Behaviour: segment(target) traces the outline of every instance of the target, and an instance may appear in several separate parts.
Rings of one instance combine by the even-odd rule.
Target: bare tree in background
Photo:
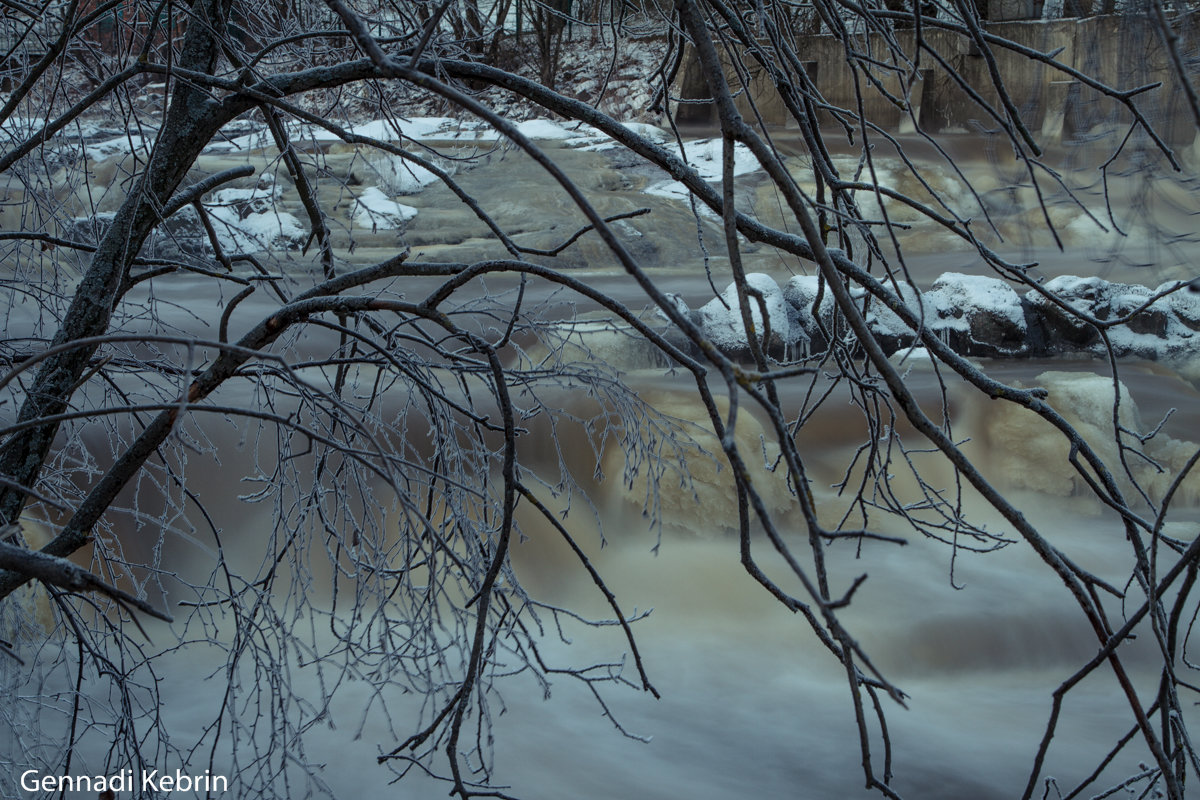
[[[555,90],[565,36],[568,27],[570,0],[551,0],[547,2],[538,2],[530,4],[529,14],[538,53],[540,68],[540,81],[548,89]]]
[[[7,703],[0,720],[20,735],[26,761],[62,773],[85,737],[107,737],[109,766],[157,763],[169,755],[203,767],[232,752],[240,796],[293,796],[328,791],[298,745],[346,679],[367,680],[382,704],[393,691],[423,697],[418,720],[401,720],[383,761],[444,778],[459,797],[493,796],[489,728],[507,674],[585,682],[603,705],[605,683],[656,692],[636,647],[635,626],[545,496],[580,494],[564,453],[560,475],[535,474],[522,459],[527,438],[619,418],[630,436],[598,442],[666,474],[681,426],[645,405],[606,365],[522,355],[556,328],[530,288],[542,284],[612,317],[692,377],[735,484],[743,567],[812,631],[845,671],[868,786],[896,798],[886,713],[905,696],[840,619],[859,584],[838,585],[826,567],[831,541],[871,538],[878,517],[900,517],[914,534],[986,551],[1002,539],[962,515],[963,492],[978,492],[1034,551],[1095,642],[1095,655],[1055,693],[1043,741],[1034,744],[1025,797],[1042,796],[1043,763],[1067,695],[1086,677],[1102,671],[1127,701],[1130,734],[1113,748],[1143,747],[1146,767],[1127,784],[1179,800],[1200,771],[1187,722],[1194,689],[1180,653],[1191,629],[1200,545],[1164,536],[1174,491],[1200,454],[1193,456],[1158,500],[1126,480],[1138,435],[1112,420],[1120,461],[1105,460],[1037,391],[1003,385],[953,351],[900,295],[907,270],[884,199],[937,224],[977,253],[981,270],[1033,291],[1100,336],[1126,319],[1091,319],[1044,290],[1026,266],[1000,257],[985,227],[924,183],[928,198],[881,185],[872,148],[897,141],[858,108],[832,105],[815,85],[794,37],[795,3],[686,0],[633,13],[617,2],[572,23],[603,25],[606,46],[618,46],[627,24],[655,19],[668,45],[657,83],[666,110],[683,56],[696,59],[716,109],[723,147],[722,180],[710,184],[674,147],[633,131],[591,104],[555,91],[568,3],[534,2],[543,70],[530,78],[477,58],[504,35],[506,2],[305,3],[199,0],[189,5],[72,2],[6,5],[13,33],[3,108],[3,259],[10,309],[1,385],[7,415],[0,452],[0,514],[8,532],[0,550],[4,669],[38,669],[48,693],[68,689],[62,731],[39,720],[41,703]],[[1121,514],[1130,549],[1128,586],[1111,586],[1055,547],[965,454],[947,419],[919,403],[867,323],[868,311],[882,306],[901,319],[946,375],[956,374],[980,394],[1023,407],[1058,429],[1088,490]],[[600,213],[555,158],[491,108],[485,91],[501,91],[539,111],[592,126],[686,187],[698,209],[718,216],[732,280],[750,363],[726,356],[640,262],[615,216]],[[1037,192],[1064,190],[996,66],[1001,58],[1033,61],[1121,107],[1126,131],[1169,165],[1176,157],[1139,106],[1147,87],[1107,85],[1046,54],[987,32],[973,2],[939,3],[937,8],[816,1],[810,10],[840,43],[860,96],[884,93],[920,128],[913,88],[929,66],[948,67],[935,34],[970,43],[983,65],[987,89],[962,85]],[[423,261],[398,248],[372,264],[349,263],[356,235],[336,225],[330,207],[353,182],[329,169],[330,139],[427,171],[457,195],[503,251],[496,257]],[[451,161],[398,135],[409,105],[432,99],[494,129],[551,175],[581,221],[552,248],[525,246],[458,182]],[[575,570],[596,586],[626,637],[629,660],[579,667],[543,656],[543,631],[570,616],[527,595],[509,561],[519,508],[542,516],[579,556]],[[134,628],[144,613],[169,614],[183,633],[172,650],[219,649],[230,691],[196,741],[180,742],[159,728],[155,681],[162,657]],[[823,352],[792,361],[761,330],[767,304],[742,265],[747,242],[815,271],[836,308]],[[797,436],[829,395],[817,381],[827,375],[852,394],[871,431],[846,477],[856,500],[838,527],[821,523]],[[764,419],[807,531],[807,548],[794,548],[751,476],[754,459],[734,434],[751,408]],[[242,218],[284,181],[299,197],[296,246],[231,237],[215,196],[233,184]],[[666,327],[554,263],[585,238],[598,241]],[[785,164],[744,85],[753,71],[774,87],[812,162],[802,182]],[[248,119],[268,140],[272,181],[241,164],[203,175],[196,161]],[[735,195],[734,147],[749,149],[785,210],[781,226],[762,221]],[[220,469],[219,428],[250,454],[258,474],[220,498],[196,494],[196,474]],[[1134,632],[1154,640],[1161,657],[1161,690],[1148,701],[1136,693],[1120,646]],[[129,155],[106,175],[90,172],[82,123],[99,119],[126,139]],[[211,332],[201,337],[172,323],[156,287],[178,280],[199,281],[190,313]],[[1169,10],[1152,5],[1192,112],[1200,114]],[[240,502],[254,515],[253,542],[203,520]],[[557,410],[561,390],[589,393],[596,416],[581,421]],[[932,449],[953,469],[948,486],[922,477],[915,454]],[[324,697],[297,696],[289,678],[300,666],[323,674]],[[856,173],[839,172],[829,131],[861,148]],[[202,542],[207,562],[172,563],[175,534]],[[768,578],[755,555],[765,542],[785,559],[791,574]],[[363,114],[395,123],[390,138],[350,131]],[[894,472],[916,475],[919,500],[891,491]],[[799,409],[780,399],[790,384],[814,386]],[[73,694],[86,675],[100,675],[101,688]],[[299,767],[305,787],[281,779]]]

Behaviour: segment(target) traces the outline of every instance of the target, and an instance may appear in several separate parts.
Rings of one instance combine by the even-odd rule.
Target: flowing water
[[[517,677],[504,688],[506,711],[495,718],[496,779],[526,798],[866,798],[846,675],[803,624],[765,593],[740,567],[727,487],[711,456],[697,449],[688,456],[693,488],[665,480],[659,489],[665,525],[653,531],[642,513],[645,479],[623,482],[624,459],[611,446],[602,458],[604,480],[594,478],[590,442],[574,428],[559,441],[577,478],[595,497],[597,516],[579,504],[567,523],[628,611],[653,609],[635,629],[660,701],[632,690],[608,691],[605,699],[619,724],[648,743],[622,737],[585,688],[566,679],[555,684],[549,701],[532,679]],[[859,574],[869,575],[844,618],[884,674],[909,695],[908,709],[888,705],[897,788],[905,797],[946,800],[1019,797],[1050,710],[1051,692],[1095,652],[1096,644],[1066,590],[1024,543],[979,555],[927,540],[880,516],[873,530],[907,538],[908,545],[840,543],[830,547],[831,579],[844,588]],[[1029,233],[1028,190],[1007,188],[997,175],[1018,169],[990,159],[986,142],[962,140],[957,162],[990,189],[981,192],[1013,257],[1040,260],[1044,274],[1094,274],[1153,285],[1187,275],[1196,248],[1184,240],[1171,242],[1161,229],[1185,229],[1196,205],[1185,184],[1159,177],[1115,186],[1130,236],[1095,233],[1059,198],[1053,206],[1069,246],[1066,255]],[[1064,456],[1045,434],[964,387],[949,386],[956,435],[1047,538],[1106,580],[1123,586],[1130,574],[1130,549],[1114,516],[1078,490]],[[308,740],[309,757],[326,764],[322,778],[342,797],[431,797],[446,791],[414,775],[394,787],[374,756],[408,734],[402,698],[385,719],[363,685],[350,683]],[[564,150],[565,159],[614,212],[644,202],[656,213],[636,221],[636,236],[665,286],[697,307],[710,297],[695,231],[717,243],[717,224],[675,203],[638,194],[652,178],[615,169],[604,155]],[[1071,694],[1045,770],[1065,790],[1087,776],[1130,725],[1128,709],[1112,676],[1101,669]],[[834,524],[847,504],[834,488],[866,434],[861,411],[837,392],[799,437],[823,521]],[[604,616],[603,601],[548,525],[524,517],[527,540],[514,546],[514,568],[535,598]],[[1174,408],[1162,436],[1188,442],[1200,428],[1200,395],[1193,385],[1162,365],[1129,363],[1121,373],[1147,429]],[[1058,386],[1062,397],[1093,397],[1068,409],[1102,436],[1109,405],[1087,376],[1107,371],[1100,361],[986,363],[987,371],[1005,382]],[[465,214],[444,209],[443,189],[430,189],[410,201],[422,209],[409,234],[416,259],[490,252]],[[212,665],[194,654],[163,671],[164,711],[172,734],[184,741],[208,720],[196,697],[221,690]],[[509,221],[531,212],[514,199],[548,194],[545,180],[510,152],[459,177]],[[216,424],[208,434],[225,453],[219,470],[193,475],[192,488],[204,497],[241,495],[243,477],[255,470],[237,429]],[[971,271],[976,259],[920,225],[905,236],[909,267],[918,285],[947,270]],[[634,365],[626,379],[655,408],[702,421],[686,378],[651,364]],[[158,308],[185,330],[203,330],[191,316],[207,283],[183,278],[154,288]],[[587,242],[573,253],[581,274],[625,302],[639,303],[631,282],[600,262],[600,250]],[[623,651],[619,630],[575,631],[569,653],[574,663],[606,660]],[[807,536],[789,495],[765,468],[754,466],[794,548],[807,549]],[[251,545],[270,522],[236,502],[216,507],[216,525]],[[1138,641],[1126,653],[1144,700],[1157,687],[1152,641]],[[765,252],[750,252],[751,266],[782,279],[805,268]],[[908,380],[930,409],[941,406],[932,372],[916,364]],[[1009,527],[968,491],[963,499],[976,521],[1004,534]],[[740,186],[768,223],[773,198],[753,175]],[[362,240],[354,258],[365,263],[388,251],[387,233]],[[1115,778],[1135,773],[1145,754],[1135,744],[1107,773]],[[210,543],[185,541],[172,544],[175,558],[203,563]],[[764,538],[753,544],[768,574],[784,576],[785,569]],[[564,237],[577,223],[564,211],[554,229],[529,234],[539,242]],[[554,400],[569,412],[586,414],[592,402],[564,389]],[[532,439],[523,455],[553,470],[554,451]],[[1186,540],[1195,536],[1196,509],[1184,510],[1171,532]],[[952,485],[953,474],[931,457],[923,466],[932,481]],[[750,452],[759,451],[758,432],[750,420],[740,429]],[[236,319],[255,319],[271,305],[247,301]],[[300,669],[293,685],[319,691],[315,676]],[[552,301],[551,291],[532,284],[533,300]],[[1099,217],[1102,207],[1092,186],[1086,196]],[[607,545],[600,548],[596,517],[604,523]],[[1189,487],[1184,502],[1200,503],[1200,492]],[[1073,169],[1085,154],[1060,156]],[[931,170],[940,175],[950,168],[930,158]],[[719,290],[723,264],[711,258]],[[548,654],[565,649],[549,635]],[[798,406],[802,397],[785,395],[785,405]],[[173,635],[152,628],[157,642]]]

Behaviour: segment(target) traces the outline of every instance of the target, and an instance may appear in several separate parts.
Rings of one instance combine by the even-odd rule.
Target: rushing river
[[[652,610],[635,628],[650,677],[662,698],[615,686],[603,694],[613,717],[641,742],[621,735],[585,687],[566,679],[555,682],[550,700],[524,675],[502,684],[505,712],[494,717],[496,781],[530,800],[570,798],[867,798],[844,670],[797,620],[741,569],[724,479],[701,449],[687,455],[696,490],[665,480],[659,488],[664,525],[653,530],[643,514],[645,478],[625,480],[623,459],[613,445],[601,456],[602,479],[596,475],[591,438],[573,426],[560,432],[559,448],[596,508],[575,504],[568,523],[628,612]],[[868,577],[844,617],[884,674],[909,695],[908,707],[888,710],[898,792],[921,800],[1016,798],[1025,786],[1055,688],[1095,652],[1097,644],[1067,592],[1029,548],[1019,542],[991,553],[969,553],[918,537],[898,523],[881,522],[878,532],[907,538],[908,545],[843,543],[830,546],[831,579],[842,587],[864,572]],[[1198,250],[1193,243],[1170,234],[1187,230],[1196,202],[1185,180],[1131,175],[1112,186],[1129,235],[1102,232],[1060,197],[1051,203],[1068,250],[1033,234],[1027,192],[1006,186],[1018,166],[990,159],[986,143],[964,139],[955,145],[959,166],[972,175],[1012,257],[1042,262],[1043,275],[1090,274],[1151,285],[1187,276]],[[1129,546],[1115,517],[1073,484],[1066,460],[1045,448],[1045,430],[1027,427],[966,386],[948,387],[956,437],[1051,542],[1118,587],[1130,579]],[[308,758],[325,765],[321,778],[341,797],[432,797],[446,791],[414,773],[397,786],[374,758],[408,734],[418,700],[394,699],[386,717],[363,682],[349,682],[305,737]],[[606,214],[644,203],[656,212],[635,222],[641,256],[653,262],[664,286],[697,307],[711,298],[696,243],[697,226],[715,243],[718,226],[666,197],[641,193],[655,177],[621,170],[604,153],[561,151],[573,174],[586,175]],[[1089,774],[1130,725],[1128,708],[1110,674],[1102,669],[1071,694],[1045,769],[1065,792]],[[834,525],[848,503],[834,488],[867,434],[861,410],[837,392],[799,436],[823,521]],[[515,570],[535,598],[589,614],[606,615],[604,602],[546,523],[524,517],[526,540],[513,546]],[[182,747],[210,722],[210,704],[222,691],[221,671],[200,650],[159,664],[166,728]],[[1200,428],[1200,392],[1162,364],[1127,363],[1121,375],[1148,429],[1174,407],[1162,436],[1189,442]],[[405,201],[421,210],[407,233],[415,258],[483,258],[491,246],[436,186]],[[510,151],[458,176],[507,225],[533,214],[527,198],[551,197],[543,176]],[[1110,405],[1087,376],[1108,373],[1101,361],[985,362],[988,373],[1006,382],[1059,386],[1096,399],[1068,410],[1102,431]],[[222,455],[219,469],[192,471],[189,487],[202,498],[246,494],[243,478],[259,469],[235,427],[216,423],[206,434]],[[678,416],[703,419],[686,377],[634,358],[625,377],[648,404]],[[193,314],[213,291],[203,278],[158,280],[151,293],[159,314],[181,330],[211,335],[212,320]],[[912,280],[925,286],[942,271],[970,271],[975,258],[921,226],[903,236]],[[214,521],[236,549],[249,553],[270,522],[263,512],[232,502],[213,504]],[[629,280],[601,263],[598,246],[585,240],[573,254],[579,275],[632,306],[644,303]],[[572,662],[605,661],[624,651],[619,629],[573,630]],[[807,533],[785,489],[760,467],[762,483],[796,549],[807,548]],[[1127,652],[1138,690],[1151,697],[1158,683],[1153,642],[1138,641]],[[521,454],[535,469],[556,470],[559,451],[537,441],[549,431],[536,428]],[[202,572],[213,545],[202,541],[169,542],[169,556]],[[361,264],[389,254],[394,233],[363,234],[353,259]],[[805,268],[750,249],[749,266],[783,280]],[[751,175],[738,187],[768,223],[772,199],[763,182]],[[916,364],[909,382],[926,404],[941,405],[932,371]],[[547,230],[530,232],[528,241],[560,240],[575,223],[555,205]],[[290,672],[291,690],[317,701],[322,690],[314,669]],[[1003,521],[968,491],[963,498],[977,523],[1006,534]],[[1108,771],[1114,779],[1135,773],[1146,756],[1135,744]],[[593,402],[565,388],[551,398],[566,411],[586,417]],[[526,301],[568,313],[553,291],[534,282]],[[1173,535],[1191,540],[1198,515],[1193,507],[1177,515]],[[252,298],[239,307],[235,320],[256,320],[272,303]],[[1085,154],[1060,153],[1069,176],[1084,181]],[[764,539],[754,544],[768,573],[784,570]],[[931,457],[924,466],[931,481],[953,482],[953,473]],[[36,325],[36,311],[16,308],[8,325]],[[1092,184],[1080,194],[1099,217],[1104,205]],[[741,429],[750,453],[764,447],[750,423]],[[187,633],[149,628],[156,646]],[[596,347],[597,358],[626,362],[629,353]],[[404,291],[414,298],[434,282],[411,281]],[[1183,502],[1200,504],[1200,492],[1188,487]],[[783,400],[799,408],[804,386]],[[565,650],[550,633],[546,652]],[[488,292],[509,291],[504,282],[490,282]],[[929,160],[935,175],[950,169]],[[138,330],[136,314],[122,324]],[[600,548],[599,518],[608,544]]]

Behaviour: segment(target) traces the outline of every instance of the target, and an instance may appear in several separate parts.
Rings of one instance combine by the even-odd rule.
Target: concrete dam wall
[[[827,104],[842,110],[841,115],[854,124],[861,98],[865,118],[888,131],[905,132],[915,124],[928,133],[955,131],[980,132],[998,129],[999,123],[969,94],[964,84],[1003,115],[997,92],[984,57],[966,34],[926,26],[922,31],[922,46],[918,48],[913,30],[896,30],[894,36],[909,61],[897,60],[879,33],[865,34],[855,40],[862,58],[849,63],[845,44],[828,35],[797,36],[794,46],[811,80]],[[1161,136],[1170,144],[1190,144],[1196,136],[1195,123],[1155,22],[1145,17],[1123,15],[1058,20],[987,23],[986,32],[1036,51],[1118,90],[1161,84],[1137,96],[1137,104]],[[1132,123],[1131,112],[1068,73],[1015,51],[993,44],[995,63],[1008,93],[1034,137],[1045,144],[1077,140]],[[698,61],[691,57],[676,79],[679,120],[694,123],[715,122],[715,112]],[[748,91],[737,99],[744,113],[749,113],[751,100],[767,124],[794,125],[766,70],[749,58]],[[1198,70],[1194,59],[1186,59],[1198,29],[1195,14],[1176,20],[1188,70]],[[834,122],[833,112],[821,111],[822,125]],[[870,84],[876,80],[891,98]]]

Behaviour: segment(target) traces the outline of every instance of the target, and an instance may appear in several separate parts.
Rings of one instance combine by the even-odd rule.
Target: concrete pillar
[[[925,92],[926,79],[930,74],[931,70],[923,70],[909,89],[908,96],[909,107],[912,112],[911,116],[906,113],[901,115],[898,131],[901,135],[916,133],[916,126],[921,124],[922,120],[921,115]],[[914,126],[914,117],[917,122]]]
[[[1040,138],[1043,144],[1056,144],[1062,142],[1070,99],[1078,96],[1078,82],[1073,80],[1053,80],[1047,83],[1044,100],[1045,106],[1045,114],[1040,132]]]

